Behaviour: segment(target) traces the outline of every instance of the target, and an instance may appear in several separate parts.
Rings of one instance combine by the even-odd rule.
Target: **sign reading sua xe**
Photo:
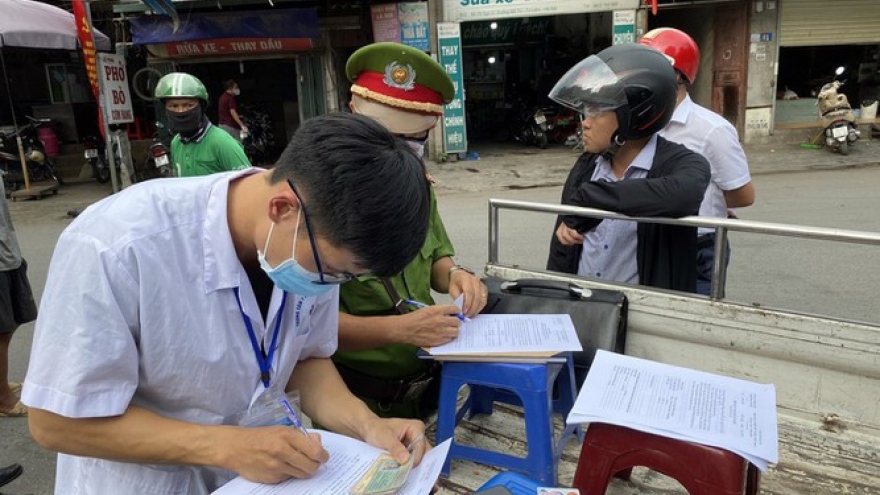
[[[444,0],[443,9],[445,20],[449,22],[454,22],[495,19],[517,17],[529,17],[581,13],[600,12],[625,9],[638,9],[640,0]]]

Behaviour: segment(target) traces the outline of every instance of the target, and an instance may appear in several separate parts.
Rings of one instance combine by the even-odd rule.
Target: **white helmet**
[[[41,151],[37,149],[30,149],[26,154],[26,159],[34,162],[39,164],[43,164],[45,160],[45,154]]]

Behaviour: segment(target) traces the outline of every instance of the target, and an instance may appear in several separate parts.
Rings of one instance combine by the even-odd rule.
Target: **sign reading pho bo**
[[[106,53],[98,53],[98,73],[102,83],[103,99],[107,124],[117,124],[130,123],[134,121],[124,56]]]

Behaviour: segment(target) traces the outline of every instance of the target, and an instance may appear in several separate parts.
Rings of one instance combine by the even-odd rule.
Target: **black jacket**
[[[710,178],[710,169],[705,157],[682,146],[659,137],[652,167],[645,179],[631,179],[615,182],[590,182],[598,155],[586,153],[579,158],[569,175],[563,190],[561,203],[600,209],[637,217],[679,217],[697,214]],[[661,288],[692,292],[696,290],[696,228],[656,224],[640,223],[637,228],[637,264],[640,284]],[[562,221],[582,233],[595,228],[602,220],[561,215],[557,220],[551,240],[547,270],[576,274],[583,246],[564,246],[556,239],[555,232]]]

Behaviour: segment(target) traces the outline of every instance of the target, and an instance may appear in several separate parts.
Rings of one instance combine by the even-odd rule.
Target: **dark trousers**
[[[714,246],[716,237],[714,233],[711,233],[698,236],[697,267],[697,294],[710,295],[712,280],[714,260],[715,258]],[[729,266],[730,254],[729,241],[727,244],[727,256],[725,262],[725,266]]]

